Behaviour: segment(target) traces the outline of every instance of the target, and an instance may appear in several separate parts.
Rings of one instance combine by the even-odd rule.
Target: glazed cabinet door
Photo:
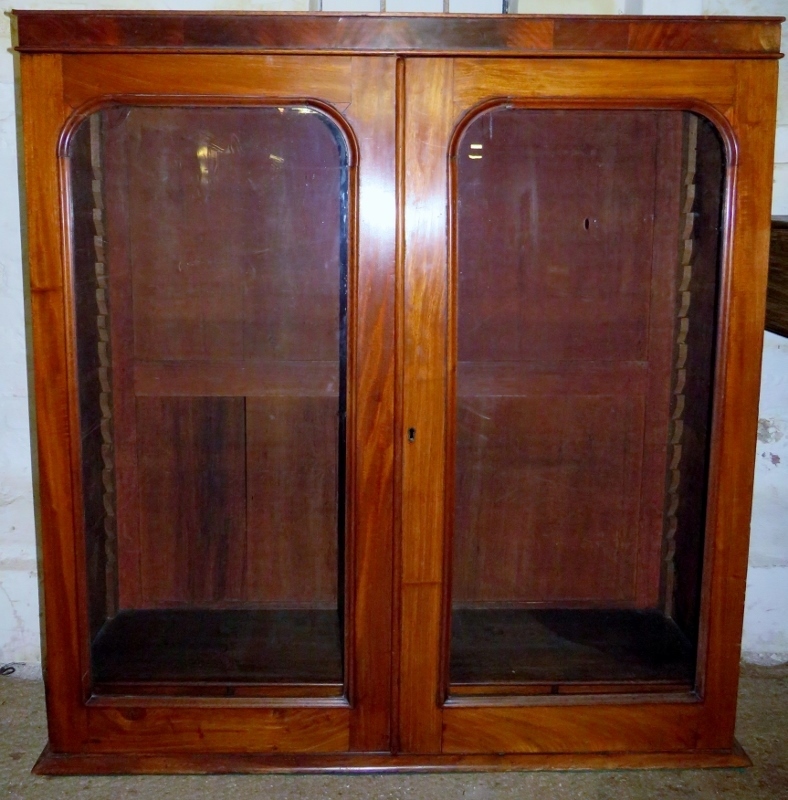
[[[758,102],[757,74],[767,97],[774,78],[772,66],[693,61],[640,62],[450,59],[411,59],[406,66],[402,580],[399,744],[404,752],[458,754],[711,750],[731,747],[733,718],[718,702],[723,684],[735,679],[740,613],[710,602],[725,576],[726,591],[742,597],[748,510],[729,504],[751,452],[737,423],[754,407],[757,387],[741,385],[735,363],[723,371],[721,353],[731,353],[741,335],[755,340],[745,246],[750,233],[736,230],[736,213],[751,213],[746,200],[767,178],[749,162],[735,163],[736,149],[760,145],[749,121]]]
[[[39,400],[69,410],[40,442],[48,608],[57,608],[61,626],[48,626],[50,669],[61,673],[50,703],[51,747],[74,752],[248,752],[335,753],[389,749],[391,626],[391,604],[395,186],[394,59],[267,56],[76,55],[25,61],[25,96],[44,95],[35,84],[49,79],[63,88],[50,109],[30,108],[28,136],[38,208],[48,210],[31,231]],[[66,232],[62,248],[47,249],[56,239],[60,207]]]

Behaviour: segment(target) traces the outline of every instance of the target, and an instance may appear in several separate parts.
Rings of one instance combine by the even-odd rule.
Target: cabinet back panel
[[[705,518],[724,157],[720,139],[705,119],[676,111],[548,110],[500,107],[481,113],[460,135],[456,157],[456,344],[451,682],[493,684],[539,660],[543,645],[531,623],[535,608],[571,612],[573,655],[560,654],[530,679],[549,683],[577,682],[585,649],[598,640],[594,613],[653,613],[678,644],[676,669],[689,684],[694,669]],[[631,679],[625,665],[639,663],[638,638],[627,621],[616,634],[615,656],[598,677],[613,682]],[[473,675],[459,664],[479,664]]]
[[[248,522],[244,582],[244,600],[261,603],[335,608],[337,603],[337,558],[338,474],[337,470],[338,424],[335,397],[273,397],[248,399],[246,417]]]
[[[100,437],[86,442],[88,486],[98,497],[86,504],[94,526],[117,516],[118,539],[91,531],[89,579],[94,633],[113,604],[104,598],[116,592],[121,609],[190,608],[337,608],[344,469],[344,387],[347,272],[348,154],[337,127],[319,110],[304,105],[276,107],[114,107],[90,116],[74,135],[72,145],[77,274],[86,272],[85,289],[76,288],[84,341],[80,375],[85,433],[103,428],[105,453],[113,468],[102,482]],[[121,565],[106,587],[107,561]],[[100,284],[91,271],[96,260],[102,261]],[[106,337],[103,357],[99,353],[99,335]],[[103,385],[98,380],[98,363],[104,363]],[[96,308],[97,287],[104,292]]]
[[[319,113],[278,113],[276,109],[241,109],[214,111],[202,109],[167,109],[164,123],[161,108],[133,109],[125,122],[134,306],[134,357],[143,361],[236,359],[303,360],[337,359],[338,315],[341,154],[331,129]]]
[[[142,607],[169,605],[209,606],[221,601],[242,600],[244,562],[246,557],[246,529],[244,398],[171,397],[161,398],[137,398],[137,458],[140,502],[139,523],[140,573],[142,577]]]
[[[458,154],[459,176],[458,213],[459,301],[458,352],[460,361],[565,360],[641,360],[647,358],[647,335],[651,277],[651,252],[653,230],[656,135],[656,114],[647,112],[584,112],[580,134],[575,111],[530,111],[526,113],[487,113],[465,130]]]
[[[630,532],[637,527],[644,416],[642,397],[568,394],[564,396],[460,398],[457,408],[457,465],[454,594],[456,604],[485,602],[491,604],[554,603],[559,604],[632,603],[638,541]]]
[[[457,153],[457,329],[458,377],[453,600],[457,604],[643,605],[643,594],[655,601],[659,584],[659,549],[645,567],[650,589],[638,592],[642,481],[663,481],[664,466],[658,458],[644,461],[647,433],[656,428],[666,437],[668,407],[664,402],[657,422],[648,406],[649,374],[661,348],[670,350],[671,341],[650,341],[655,326],[671,337],[673,308],[654,288],[655,214],[660,202],[656,163],[660,144],[660,111],[494,110],[481,115],[464,131]],[[661,281],[671,288],[676,263],[660,264]],[[670,375],[670,363],[662,363],[662,384]],[[667,154],[675,162],[681,158],[680,146]],[[667,112],[679,126],[681,114]]]

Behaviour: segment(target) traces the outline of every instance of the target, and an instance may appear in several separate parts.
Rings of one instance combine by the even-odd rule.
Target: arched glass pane
[[[204,684],[315,683],[340,687],[343,680],[342,602],[344,517],[348,155],[337,126],[321,111],[304,105],[279,107],[112,107],[89,116],[73,134],[69,149],[88,599],[93,676],[98,691],[134,684],[150,692],[171,682],[185,682],[198,692]]]
[[[725,166],[723,145],[711,123],[697,115],[673,110],[538,110],[500,106],[477,116],[462,134],[456,154],[456,333],[457,341],[450,676],[453,691],[536,693],[673,689],[694,683],[698,642],[708,459],[711,431],[720,231]]]

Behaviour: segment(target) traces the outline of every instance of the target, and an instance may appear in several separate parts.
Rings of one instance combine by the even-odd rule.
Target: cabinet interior
[[[668,110],[542,109],[499,105],[475,115],[458,137],[453,166],[456,372],[453,383],[454,462],[446,482],[453,486],[450,521],[452,587],[449,680],[452,693],[544,693],[590,691],[672,690],[693,685],[697,650],[713,376],[724,152],[713,125],[694,113]]]
[[[344,135],[325,113],[307,105],[251,107],[114,106],[92,114],[74,131],[69,149],[88,590],[93,678],[97,686],[153,691],[153,684],[189,683],[195,692],[203,682],[321,684],[339,693],[343,680],[343,581],[344,569],[349,161]]]
[[[348,320],[350,171],[347,145],[334,120],[309,105],[247,107],[115,106],[93,113],[73,133],[69,149],[91,663],[96,691],[274,692],[340,694],[344,684],[344,579]],[[506,104],[486,109],[465,124],[452,155],[452,347],[448,524],[451,561],[449,691],[454,694],[667,691],[690,688],[695,680],[713,384],[724,151],[712,124],[697,114],[663,109],[537,109]]]

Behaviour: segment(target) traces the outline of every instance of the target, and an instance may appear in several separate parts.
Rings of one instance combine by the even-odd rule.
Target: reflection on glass
[[[204,108],[114,107],[89,116],[70,139],[70,163],[88,591],[93,678],[99,691],[135,685],[148,692],[172,682],[202,683],[323,683],[339,687],[342,681],[342,563],[344,496],[348,158],[339,130],[325,115],[307,106],[274,108]]]
[[[456,328],[457,344],[450,691],[536,693],[675,689],[692,685],[696,669],[718,278],[718,249],[724,169],[723,147],[711,124],[694,114],[662,110],[534,110],[501,106],[478,115],[462,134],[456,153]]]

